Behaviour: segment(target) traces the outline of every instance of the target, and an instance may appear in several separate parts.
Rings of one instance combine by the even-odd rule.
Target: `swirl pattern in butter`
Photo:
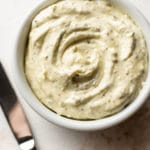
[[[129,15],[118,8],[112,5],[108,1],[102,0],[62,0],[44,9],[34,18],[30,32],[28,46],[25,59],[25,70],[26,76],[33,91],[42,103],[52,110],[61,115],[76,119],[97,119],[112,115],[123,109],[128,104],[138,95],[146,76],[147,70],[147,49],[142,31],[140,29]]]

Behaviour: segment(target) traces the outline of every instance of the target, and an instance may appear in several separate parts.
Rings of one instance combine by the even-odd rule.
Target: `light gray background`
[[[32,128],[38,149],[41,150],[150,150],[150,141],[149,143],[150,135],[150,103],[149,101],[143,106],[141,110],[136,113],[135,115],[125,122],[115,127],[102,131],[86,133],[77,132],[62,128],[51,124],[44,120],[32,110],[29,107],[22,98],[20,98]],[[21,23],[24,18],[36,3],[38,3],[43,0],[0,0],[0,58],[11,80],[12,80],[10,64],[10,58],[13,52],[14,42],[16,38],[16,34]],[[150,0],[131,0],[142,12],[150,22]]]

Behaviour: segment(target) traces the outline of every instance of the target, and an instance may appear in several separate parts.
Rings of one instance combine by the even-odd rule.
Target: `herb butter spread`
[[[62,0],[40,11],[34,19],[29,33],[27,50],[25,56],[25,72],[29,83],[33,91],[40,101],[49,108],[57,113],[57,114],[76,119],[97,119],[112,115],[123,109],[128,104],[138,95],[147,74],[147,62],[148,60],[147,49],[142,32],[129,15],[111,4],[107,1],[101,0]]]

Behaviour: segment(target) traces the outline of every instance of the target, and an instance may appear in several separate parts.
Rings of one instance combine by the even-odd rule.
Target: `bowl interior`
[[[150,69],[148,69],[148,75],[146,81],[146,83],[137,98],[128,106],[120,112],[112,116],[103,119],[88,121],[82,121],[69,119],[58,115],[47,108],[36,98],[31,89],[26,79],[24,72],[24,55],[27,42],[27,37],[30,29],[31,23],[35,15],[42,9],[51,4],[56,2],[58,0],[44,0],[46,1],[42,2],[36,6],[35,7],[27,16],[20,29],[16,43],[16,47],[14,51],[14,53],[12,65],[14,71],[13,74],[14,79],[20,93],[26,102],[38,113],[47,120],[58,125],[72,129],[81,130],[85,131],[88,130],[94,130],[107,128],[120,122],[124,120],[134,113],[144,102],[148,96],[149,94],[150,89],[150,85],[147,83],[150,83]],[[137,23],[142,28],[147,44],[149,51],[149,59],[150,57],[150,33],[150,29],[149,25],[143,16],[132,4],[129,0],[124,1],[116,0],[111,0],[111,2],[128,12],[128,13]]]

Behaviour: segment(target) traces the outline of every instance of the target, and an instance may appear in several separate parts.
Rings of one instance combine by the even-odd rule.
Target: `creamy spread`
[[[128,104],[138,95],[147,74],[147,62],[148,60],[147,49],[142,31],[129,15],[125,12],[114,6],[107,1],[103,0],[62,0],[40,11],[34,19],[32,23],[31,29],[29,34],[27,50],[25,56],[25,72],[29,83],[33,91],[40,101],[49,108],[57,113],[57,114],[76,119],[97,119],[112,115],[123,109]]]

